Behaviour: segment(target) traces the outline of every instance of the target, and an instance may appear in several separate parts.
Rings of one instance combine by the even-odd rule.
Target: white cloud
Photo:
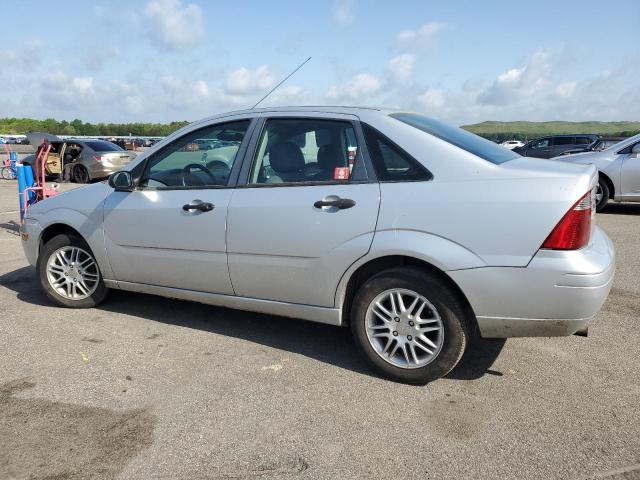
[[[161,86],[165,94],[165,101],[170,105],[181,108],[197,106],[201,106],[209,100],[210,96],[209,88],[206,82],[200,79],[194,80],[187,78],[177,77],[168,75],[161,78]]]
[[[185,49],[199,44],[205,36],[202,11],[196,4],[191,3],[183,7],[182,0],[151,0],[147,5],[144,11],[150,32],[165,48],[176,50]]]
[[[558,96],[563,97],[572,97],[575,92],[577,84],[574,80],[569,82],[567,82],[557,85],[555,92]]]
[[[420,105],[422,105],[428,109],[439,109],[445,106],[446,100],[444,90],[429,88],[417,97],[417,100]]]
[[[336,0],[334,5],[334,9],[333,13],[334,19],[338,24],[343,25],[347,25],[352,24],[355,18],[354,9],[354,0]]]
[[[265,92],[275,84],[275,76],[268,67],[263,65],[253,70],[243,67],[232,71],[227,77],[225,83],[225,88],[228,93],[236,95],[244,95],[259,92]]]
[[[406,47],[411,47],[417,49],[428,47],[432,45],[435,36],[446,27],[446,23],[434,22],[423,24],[418,30],[412,30],[410,29],[402,31],[398,34],[397,39],[398,43]]]
[[[394,80],[399,81],[407,80],[412,74],[416,58],[416,55],[412,53],[405,53],[391,59],[388,65],[389,73]]]
[[[482,103],[498,105],[504,105],[514,101],[524,95],[529,96],[534,95],[548,85],[553,64],[550,52],[543,50],[537,50],[527,63],[520,67],[510,69],[499,75],[493,83],[478,96],[478,100]]]
[[[376,94],[381,89],[381,84],[376,76],[366,73],[361,73],[356,75],[344,83],[339,85],[335,85],[329,88],[324,97],[331,100],[366,100],[365,97]]]

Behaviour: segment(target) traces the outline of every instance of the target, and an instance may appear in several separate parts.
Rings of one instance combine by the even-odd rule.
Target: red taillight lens
[[[102,156],[94,156],[95,161],[100,162],[102,161]]]
[[[591,191],[584,195],[560,221],[545,241],[541,248],[545,249],[564,250],[573,250],[581,248],[587,245],[590,237],[593,199],[592,200],[593,192]]]

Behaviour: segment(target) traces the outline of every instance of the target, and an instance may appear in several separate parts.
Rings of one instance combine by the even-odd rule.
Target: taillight
[[[103,160],[103,157],[98,155],[96,156],[94,156],[95,161],[100,162]]]
[[[547,238],[541,247],[542,249],[565,250],[572,250],[579,249],[588,244],[590,238],[592,214],[595,194],[595,191],[589,191],[567,212]]]

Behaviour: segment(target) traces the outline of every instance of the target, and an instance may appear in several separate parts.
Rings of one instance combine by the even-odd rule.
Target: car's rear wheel
[[[357,292],[351,310],[351,328],[358,347],[371,364],[380,374],[397,381],[413,384],[424,384],[444,376],[454,368],[462,356],[469,340],[469,330],[464,307],[449,286],[436,275],[413,267],[400,267],[384,271],[367,280]]]
[[[596,211],[601,211],[607,205],[610,198],[610,193],[609,188],[607,182],[600,178],[596,190]]]
[[[49,298],[59,305],[74,308],[89,308],[98,305],[105,297],[108,291],[104,283],[96,260],[90,248],[83,239],[73,234],[59,234],[48,241],[42,248],[37,263],[37,273],[41,286]]]
[[[86,168],[82,165],[76,165],[73,169],[73,179],[76,183],[83,184],[88,183],[90,180],[89,174]]]

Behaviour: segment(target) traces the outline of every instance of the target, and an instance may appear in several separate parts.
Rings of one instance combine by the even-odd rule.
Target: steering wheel
[[[182,186],[193,186],[191,183],[187,182],[187,178],[189,175],[191,179],[195,179],[197,183],[201,185],[206,185],[198,177],[191,175],[191,169],[199,169],[207,175],[211,181],[211,185],[216,185],[216,178],[209,169],[205,166],[201,164],[197,163],[191,163],[184,166],[181,173]]]

